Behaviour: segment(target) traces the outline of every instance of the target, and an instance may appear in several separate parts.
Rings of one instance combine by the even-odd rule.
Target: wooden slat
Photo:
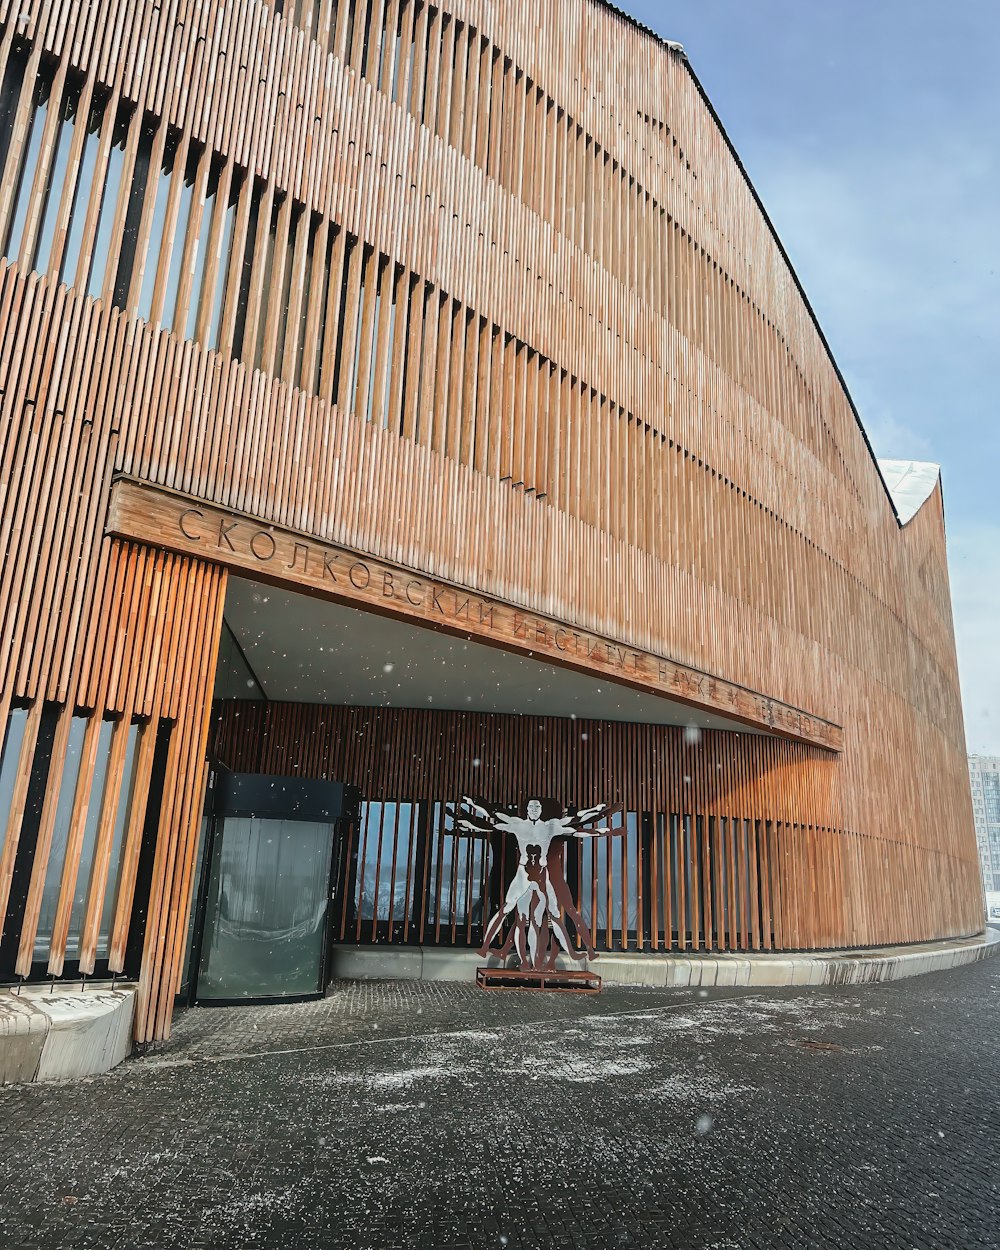
[[[837,370],[773,235],[683,59],[593,0],[449,0],[446,6],[377,0],[365,50],[365,12],[307,1],[281,14],[255,0],[79,4],[74,0],[0,0],[0,74],[22,38],[29,45],[0,188],[0,233],[22,211],[19,262],[0,265],[0,711],[27,699],[35,734],[45,703],[92,719],[143,717],[109,965],[123,966],[155,736],[170,727],[170,793],[160,816],[139,1028],[145,1038],[164,1034],[179,971],[204,761],[199,754],[225,577],[222,550],[165,553],[158,533],[130,545],[104,533],[111,481],[118,472],[205,502],[213,517],[241,511],[312,550],[334,549],[531,617],[553,639],[579,636],[667,661],[679,698],[733,719],[752,702],[754,726],[794,738],[778,748],[741,734],[693,767],[697,802],[684,795],[682,752],[675,740],[656,742],[673,764],[636,773],[635,809],[678,818],[687,862],[662,863],[662,888],[642,903],[653,932],[671,927],[670,910],[733,947],[872,943],[973,932],[982,921],[938,486],[908,525],[900,528]],[[133,110],[105,254],[93,254],[118,109]],[[0,857],[0,912],[5,912],[34,748],[24,747]],[[186,334],[196,249],[208,248],[204,290],[226,281],[218,351],[206,349],[210,319],[203,304]],[[49,188],[65,84],[83,85],[67,180]],[[146,267],[157,264],[153,322],[178,271],[177,334],[134,320]],[[72,224],[83,222],[78,281],[93,268],[99,303],[53,281]],[[216,215],[178,214],[188,152],[200,153],[194,195],[221,168]],[[106,101],[92,185],[75,188],[90,100]],[[39,72],[52,84],[39,159],[20,176]],[[177,147],[163,238],[150,236],[167,139]],[[581,779],[639,768],[639,738],[577,772]],[[49,204],[58,219],[48,277],[26,271]],[[85,807],[79,806],[65,872],[59,932],[65,928]],[[241,187],[229,255],[217,254],[232,181]],[[89,892],[81,955],[93,962],[98,886]],[[97,877],[108,849],[108,796],[101,797]],[[265,283],[264,262],[276,203],[275,281]],[[37,886],[18,942],[26,968]],[[46,815],[38,831],[36,880],[46,855]]]

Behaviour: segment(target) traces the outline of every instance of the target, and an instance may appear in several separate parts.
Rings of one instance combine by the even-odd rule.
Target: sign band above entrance
[[[221,508],[180,493],[122,478],[113,483],[106,532],[115,536],[175,551],[266,580],[525,654],[667,698],[770,733],[834,751],[842,749],[842,731],[837,725],[696,669],[581,628],[437,580],[424,574],[309,537],[293,530]]]

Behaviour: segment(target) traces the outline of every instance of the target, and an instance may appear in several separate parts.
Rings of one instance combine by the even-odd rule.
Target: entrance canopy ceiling
[[[672,701],[479,643],[249,580],[230,577],[224,616],[267,698],[273,701],[464,710],[694,726],[750,733],[749,727]]]

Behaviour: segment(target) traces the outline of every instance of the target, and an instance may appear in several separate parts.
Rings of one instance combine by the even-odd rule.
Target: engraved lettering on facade
[[[254,533],[250,540],[249,546],[252,553],[257,559],[266,562],[273,558],[276,550],[276,545],[273,535],[263,529]],[[259,550],[262,540],[264,551]]]
[[[283,567],[290,570],[294,569],[298,558],[298,553],[301,552],[302,556],[301,568],[303,573],[308,573],[309,547],[305,544],[297,541],[293,543],[292,556],[290,562]]]
[[[235,548],[229,536],[238,526],[238,522],[233,522],[227,523],[225,518],[220,518],[219,531],[217,546],[222,549],[223,544],[231,551],[235,552]]]
[[[201,535],[190,531],[185,527],[185,519],[191,516],[200,518],[205,515],[201,509],[190,508],[183,511],[178,520],[178,527],[183,535],[191,541],[198,542],[202,541]]]
[[[735,716],[836,750],[841,748],[838,727],[725,681],[665,659],[514,608],[411,576],[408,571],[358,559],[350,552],[313,543],[262,522],[234,516],[207,505],[199,507],[180,499],[161,499],[158,511],[148,512],[144,524],[130,523],[134,512],[146,512],[144,496],[138,504],[129,485],[118,485],[109,531],[142,541],[161,534],[164,521],[184,540],[176,549],[214,544],[214,559],[233,568],[245,567],[248,554],[260,563],[278,559],[280,547],[280,568],[289,582],[341,585],[337,566],[349,572],[349,584],[356,592],[375,592],[398,609],[429,610],[452,622],[469,623],[473,631],[486,632],[520,643],[522,648],[547,648],[579,661],[590,661],[595,669],[606,665],[636,681],[656,687],[681,700],[731,710]],[[248,535],[245,542],[236,538],[241,530]]]

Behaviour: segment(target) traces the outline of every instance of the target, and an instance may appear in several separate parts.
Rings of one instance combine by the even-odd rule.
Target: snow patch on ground
[[[234,1194],[211,1213],[211,1221],[224,1228],[235,1222],[252,1225],[262,1218],[266,1218],[280,1212],[292,1211],[299,1205],[300,1197],[295,1186],[283,1189],[271,1190],[259,1190],[242,1194]]]
[[[304,1083],[332,1089],[355,1086],[376,1096],[383,1095],[381,1109],[388,1111],[404,1110],[421,1105],[385,1099],[384,1095],[408,1090],[425,1083],[433,1085],[443,1082],[464,1082],[472,1071],[481,1063],[484,1050],[489,1053],[490,1045],[501,1040],[496,1032],[470,1030],[437,1036],[428,1036],[426,1040],[417,1041],[420,1062],[396,1069],[389,1064],[380,1071],[325,1071],[303,1078]]]
[[[670,1014],[660,1017],[658,1021],[659,1027],[665,1031],[677,1031],[686,1030],[696,1026],[696,1020],[690,1016]],[[652,1017],[645,1017],[645,1019],[655,1019]]]
[[[396,1071],[387,1071],[367,1078],[367,1083],[377,1089],[399,1089],[408,1088],[422,1081],[447,1079],[461,1076],[460,1068],[437,1064],[433,1064]]]
[[[404,1090],[424,1081],[436,1081],[459,1078],[463,1075],[461,1067],[451,1064],[429,1062],[423,1065],[397,1070],[388,1070],[376,1073],[328,1072],[303,1078],[304,1083],[325,1088],[332,1088],[355,1085],[374,1091]]]
[[[686,1103],[695,1102],[703,1105],[754,1092],[750,1087],[739,1083],[726,1081],[711,1073],[677,1073],[649,1088],[647,1096],[656,1101],[663,1100]]]
[[[802,998],[746,998],[706,1002],[692,1015],[663,1014],[653,1031],[668,1033],[692,1030],[709,1039],[737,1033],[742,1037],[770,1035],[780,1032],[823,1032],[850,1027],[862,1005],[859,1000],[835,1000],[827,997],[809,996]],[[875,1016],[880,1009],[866,1009],[868,1017]]]
[[[637,1058],[621,1059],[600,1057],[592,1054],[583,1053],[576,1055],[546,1055],[529,1059],[526,1064],[509,1068],[510,1075],[562,1080],[577,1083],[592,1083],[611,1078],[637,1075],[650,1069],[651,1065],[648,1061]]]

